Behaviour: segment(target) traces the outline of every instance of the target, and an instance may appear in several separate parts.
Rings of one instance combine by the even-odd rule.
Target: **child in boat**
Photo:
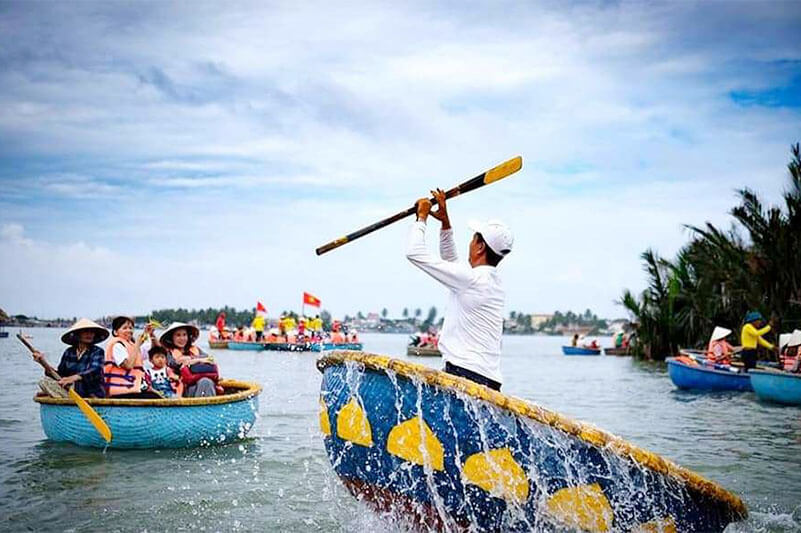
[[[154,346],[148,351],[149,362],[145,364],[145,369],[151,389],[165,397],[172,398],[181,396],[182,388],[179,377],[175,373],[167,364],[167,353],[166,349],[160,346]]]

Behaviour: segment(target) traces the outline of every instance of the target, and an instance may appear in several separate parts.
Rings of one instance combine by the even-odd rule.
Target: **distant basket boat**
[[[801,405],[801,375],[779,370],[770,370],[754,369],[749,372],[751,386],[760,400],[789,405]]]
[[[671,380],[677,388],[714,391],[752,391],[749,373],[741,372],[738,368],[728,365],[710,365],[702,364],[686,356],[666,358],[668,366],[668,373]]]
[[[282,343],[268,342],[264,344],[264,350],[271,351],[283,351],[298,352],[313,351],[313,345],[310,343]]]
[[[210,349],[228,349],[228,342],[230,341],[211,341],[211,339],[208,343]]]
[[[311,345],[311,350],[316,352],[336,350],[340,350],[361,351],[363,348],[363,343],[315,343]]]
[[[261,342],[237,341],[228,341],[228,349],[238,351],[259,351],[264,350],[265,343]]]
[[[418,346],[408,345],[407,348],[407,356],[426,356],[441,357],[441,353],[438,347],[426,346],[422,347]]]
[[[355,496],[380,511],[410,522],[416,529],[498,531],[584,530],[593,531],[721,531],[731,522],[747,517],[747,509],[738,497],[697,474],[590,425],[577,422],[539,406],[496,392],[467,380],[412,363],[364,353],[334,352],[317,360],[322,377],[320,424],[328,457],[336,473]]]
[[[596,349],[583,347],[573,346],[562,346],[563,355],[597,356],[601,354],[601,348]]]
[[[225,394],[212,397],[169,399],[86,399],[112,430],[112,440],[108,448],[177,448],[226,443],[243,439],[255,422],[261,385],[233,380],[221,380],[220,385],[224,387]],[[48,439],[59,442],[69,442],[82,446],[104,448],[107,444],[72,401],[40,394],[33,399],[40,404],[41,424]]]
[[[621,348],[603,348],[604,355],[615,356],[628,356],[632,354],[629,348],[625,348],[619,347]]]

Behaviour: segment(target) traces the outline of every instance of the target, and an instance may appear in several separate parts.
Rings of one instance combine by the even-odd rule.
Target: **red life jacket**
[[[191,355],[186,355],[180,348],[173,348],[171,352],[174,359],[177,363],[181,364],[180,375],[183,387],[193,385],[202,378],[206,377],[211,379],[216,384],[219,380],[218,372],[211,372],[193,373],[190,367],[192,363],[192,359],[200,357],[200,350],[194,345],[189,347],[189,351]]]
[[[141,392],[144,375],[141,352],[137,349],[134,343],[117,337],[112,337],[106,345],[104,367],[104,384],[108,396],[111,396]],[[123,345],[129,355],[134,354],[134,364],[133,368],[129,369],[117,365],[113,356],[113,349],[118,343]]]

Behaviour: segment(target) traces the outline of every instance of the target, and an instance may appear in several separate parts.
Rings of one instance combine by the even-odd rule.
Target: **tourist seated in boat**
[[[788,371],[796,373],[801,373],[801,330],[798,329],[793,332],[788,340],[784,357],[783,368]]]
[[[706,352],[706,358],[710,363],[725,364],[729,364],[734,351],[733,347],[727,342],[726,338],[732,331],[721,326],[716,326],[710,338]]]
[[[89,319],[81,318],[64,333],[61,338],[62,342],[70,346],[63,353],[57,369],[60,378],[57,382],[58,387],[66,388],[72,386],[81,397],[105,398],[104,379],[103,380],[105,351],[96,344],[105,340],[109,335],[107,330]],[[45,356],[42,352],[34,351],[32,355],[34,359],[41,364],[46,361]],[[46,376],[44,380],[55,382],[52,377]]]
[[[764,335],[771,331],[771,326],[767,324],[762,314],[757,311],[751,311],[746,314],[741,332],[741,340],[742,350],[741,355],[744,365],[745,371],[755,368],[758,356],[757,351],[757,345],[761,345],[769,350],[778,351],[775,346],[763,338]]]
[[[184,387],[183,397],[215,396],[217,393],[216,384],[219,379],[217,367],[212,357],[194,344],[200,334],[198,328],[190,324],[175,322],[166,329],[159,339],[161,345],[166,348],[171,358],[168,364],[174,369],[178,368]]]
[[[244,342],[245,340],[244,327],[240,324],[235,331],[233,335],[233,341],[236,342]]]
[[[342,344],[346,341],[342,333],[338,330],[337,331],[333,331],[331,334],[331,339],[330,339],[332,344]]]
[[[348,332],[347,341],[347,342],[357,344],[355,343],[359,343],[359,339],[357,330],[356,329],[352,329]]]
[[[128,398],[132,399],[157,398],[157,395],[147,390],[148,386],[145,378],[141,348],[147,336],[152,333],[154,328],[152,324],[147,324],[143,334],[134,339],[134,321],[132,317],[126,316],[115,316],[112,321],[112,328],[111,337],[106,344],[104,366],[104,381],[107,396],[122,399]]]
[[[148,352],[148,360],[145,364],[145,371],[150,390],[166,398],[174,398],[182,396],[183,387],[180,378],[173,369],[168,366],[168,354],[166,349],[162,346],[152,346]]]
[[[449,302],[444,320],[439,347],[445,362],[445,371],[497,390],[502,386],[501,363],[501,339],[504,319],[503,314],[505,295],[496,267],[512,251],[513,237],[510,229],[500,221],[474,222],[468,225],[473,232],[469,247],[467,264],[459,262],[452,230],[446,206],[445,192],[439,189],[432,191],[439,209],[432,211],[429,198],[422,198],[417,201],[417,220],[410,227],[405,257],[413,264],[448,289]],[[439,237],[439,257],[434,256],[427,248],[425,240],[427,219],[429,215],[441,222]]]
[[[571,342],[571,346],[573,347],[578,347],[579,339],[579,334],[577,333],[576,332],[572,338]]]

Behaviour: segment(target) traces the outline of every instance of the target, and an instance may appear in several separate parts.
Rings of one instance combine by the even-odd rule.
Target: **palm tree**
[[[709,223],[702,227],[688,226],[692,234],[692,241],[681,249],[673,261],[661,259],[652,249],[642,255],[649,283],[639,298],[626,289],[619,303],[625,307],[639,324],[640,346],[645,357],[661,359],[675,352],[679,345],[702,345],[715,325],[725,325],[733,329],[739,326],[745,311],[759,309],[784,331],[801,326],[801,269],[797,266],[801,255],[801,149],[797,143],[792,149],[793,158],[789,164],[790,186],[783,195],[784,206],[765,208],[755,192],[747,188],[737,191],[741,203],[731,211],[735,224],[728,230],[722,230]]]

